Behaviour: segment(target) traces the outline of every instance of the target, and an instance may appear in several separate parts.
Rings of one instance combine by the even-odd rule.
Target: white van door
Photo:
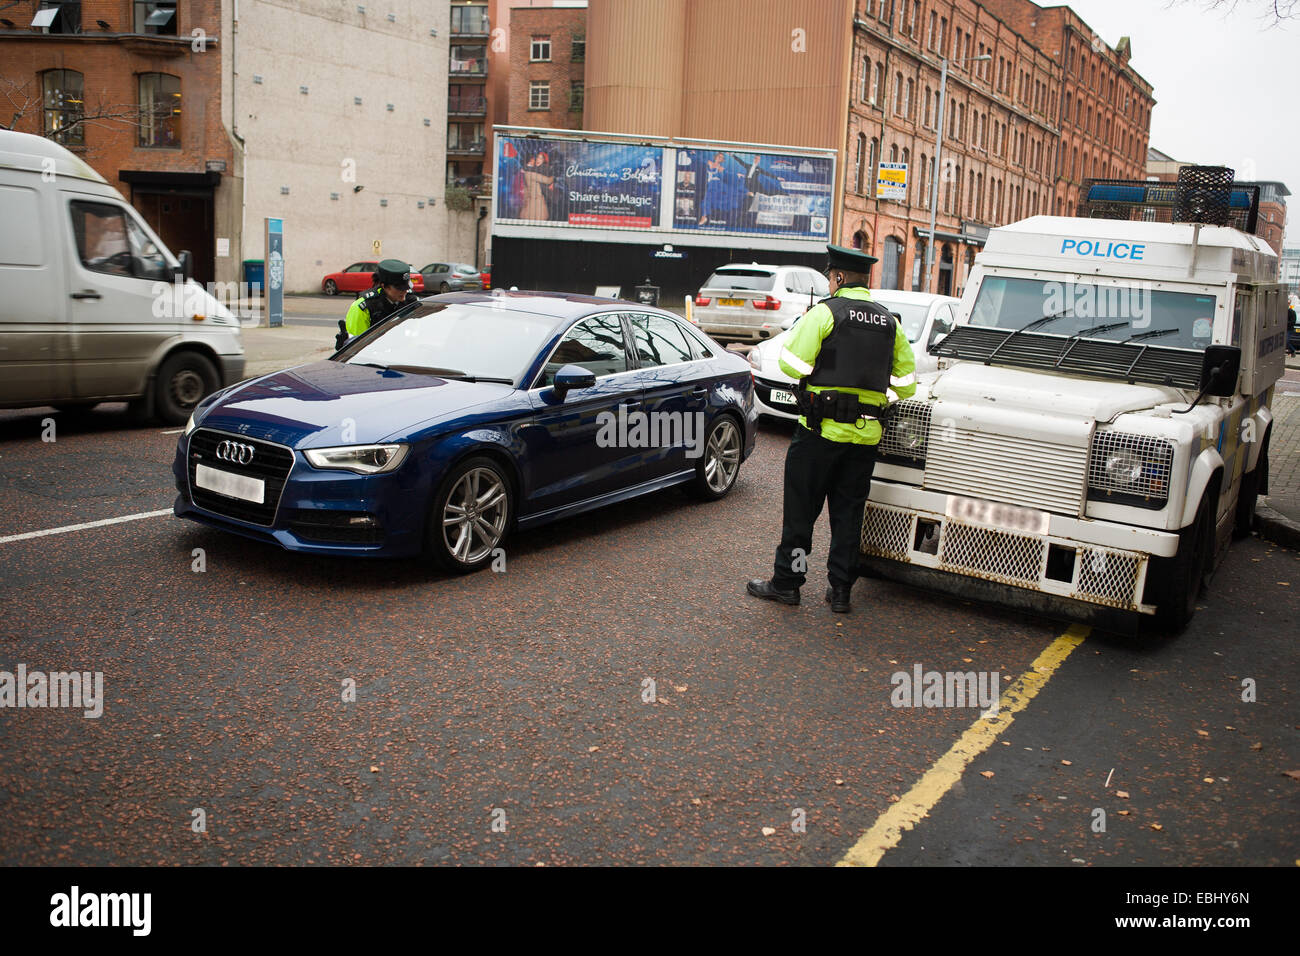
[[[72,399],[72,339],[64,297],[58,294],[63,285],[60,267],[61,248],[54,238],[58,234],[51,221],[53,211],[49,196],[35,187],[36,176],[29,176],[32,187],[13,182],[0,185],[0,405],[35,405]]]
[[[164,343],[178,336],[179,323],[169,296],[162,300],[154,294],[162,283],[170,293],[174,260],[129,206],[112,199],[64,190],[65,211],[71,225],[72,263],[67,272],[70,316],[76,337],[76,362],[73,379],[76,396],[85,399],[142,394],[153,357]]]

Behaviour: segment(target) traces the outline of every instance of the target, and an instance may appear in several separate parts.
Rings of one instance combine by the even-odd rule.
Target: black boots
[[[788,605],[796,606],[800,604],[800,595],[798,589],[782,590],[775,588],[770,580],[754,579],[747,584],[747,590],[750,595]]]
[[[852,585],[832,585],[826,591],[826,600],[830,603],[832,611],[836,613],[849,613],[851,609],[850,597]]]

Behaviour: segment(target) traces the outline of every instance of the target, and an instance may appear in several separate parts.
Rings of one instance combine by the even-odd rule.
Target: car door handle
[[[79,300],[91,299],[95,300],[102,299],[101,294],[94,290],[83,290],[81,291],[71,293],[71,298]]]
[[[696,387],[691,392],[692,396],[699,398],[704,397],[708,394],[709,390],[705,387]]]
[[[629,410],[639,408],[642,404],[642,402],[638,400],[626,400],[619,403],[620,406]]]

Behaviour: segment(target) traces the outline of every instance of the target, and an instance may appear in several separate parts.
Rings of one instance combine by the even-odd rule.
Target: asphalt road
[[[0,709],[0,864],[507,863],[835,864],[979,719],[979,709],[893,707],[894,673],[922,670],[996,672],[1004,689],[1066,630],[1057,623],[956,602],[880,581],[859,582],[852,616],[833,616],[822,599],[819,550],[803,606],[790,609],[746,597],[743,582],[768,572],[779,523],[781,463],[789,428],[764,425],[757,450],[728,499],[701,505],[672,490],[524,534],[506,543],[506,570],[452,579],[417,563],[346,561],[300,556],[162,515],[37,537],[6,537],[170,508],[173,430],[128,428],[118,404],[75,418],[45,410],[0,413],[0,669],[103,671],[105,704],[98,719],[63,709]],[[1300,762],[1296,702],[1300,556],[1253,538],[1236,543],[1188,632],[1175,641],[1087,634],[1028,704],[882,860],[882,864],[1293,865],[1300,850]],[[55,420],[55,442],[41,441],[45,419]],[[1241,700],[1245,678],[1255,681],[1256,701]],[[1106,811],[1106,832],[1093,832],[1097,807]]]

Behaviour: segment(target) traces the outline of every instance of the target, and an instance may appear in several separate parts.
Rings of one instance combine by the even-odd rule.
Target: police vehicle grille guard
[[[1012,329],[966,326],[957,327],[935,345],[934,354],[940,357],[963,359],[1031,369],[1065,371],[1124,381],[1165,385],[1194,390],[1200,386],[1203,355],[1200,351],[1175,349],[1142,343],[1106,342],[1048,333],[1026,332],[1009,339]]]
[[[191,500],[195,506],[217,515],[267,527],[273,525],[281,495],[294,461],[293,452],[285,446],[241,435],[200,428],[194,432],[189,444],[187,465]],[[197,467],[200,463],[216,469],[263,480],[264,484],[264,503],[259,503],[232,498],[198,487],[195,480]],[[219,460],[216,455],[217,446],[226,439],[253,446],[255,450],[252,460],[245,465]]]
[[[1089,449],[1085,446],[1048,442],[1012,434],[999,434],[964,428],[953,423],[937,430],[929,444],[922,484],[926,490],[971,497],[1076,516],[1082,514],[1086,492],[1086,479]]]
[[[885,460],[896,460],[902,463],[913,464],[924,463],[932,418],[932,405],[927,402],[909,399],[893,403],[884,416],[882,434],[878,447],[878,455]]]
[[[949,518],[933,516],[941,525],[937,569],[1036,590],[1044,577],[1050,540],[971,525]],[[1075,557],[1075,583],[1069,584],[1071,599],[1128,610],[1137,609],[1141,579],[1142,556],[1133,553],[1091,546],[1080,546]],[[867,502],[860,547],[864,554],[912,563],[911,546],[914,540],[915,515],[909,511]]]

